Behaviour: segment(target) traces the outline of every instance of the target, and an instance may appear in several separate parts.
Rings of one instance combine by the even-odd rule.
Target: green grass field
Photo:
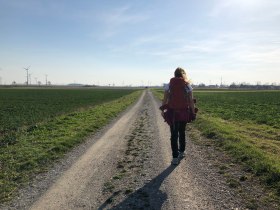
[[[59,90],[37,90],[18,89],[16,90],[0,90],[1,104],[1,115],[8,119],[7,121],[1,119],[2,143],[0,146],[0,203],[10,200],[16,195],[18,189],[28,183],[38,173],[44,172],[57,160],[76,145],[80,143],[89,135],[94,133],[125,109],[139,98],[141,91],[109,89],[103,90],[99,89]],[[9,127],[6,122],[11,126]]]
[[[109,101],[116,99],[133,92],[131,89],[0,89],[0,145],[11,144],[16,140],[16,133],[23,129],[31,129],[38,124],[49,120],[56,116],[68,113],[78,109],[83,109]]]
[[[215,141],[217,145],[229,153],[235,161],[239,162],[243,166],[245,171],[250,171],[257,176],[259,176],[264,184],[274,190],[275,194],[280,196],[280,91],[215,91],[194,91],[194,96],[197,100],[197,106],[199,109],[197,120],[193,124],[204,136]],[[164,95],[162,90],[154,91],[160,99]]]
[[[255,123],[259,125],[263,124],[271,126],[274,128],[280,128],[280,91],[241,91],[237,92],[233,91],[229,92],[220,91],[222,92],[196,91],[194,96],[199,100],[197,105],[201,108],[203,112],[207,113],[213,116],[221,118],[225,120],[236,121],[246,121]]]

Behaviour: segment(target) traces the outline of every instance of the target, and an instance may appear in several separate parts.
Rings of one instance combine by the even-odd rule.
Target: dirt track
[[[187,142],[186,158],[182,160],[177,167],[170,165],[171,157],[169,126],[164,123],[159,110],[159,102],[155,100],[151,92],[147,89],[136,104],[121,117],[102,135],[94,138],[94,143],[63,173],[53,183],[40,197],[33,196],[36,201],[24,206],[25,209],[105,209],[199,209],[245,209],[240,198],[231,191],[224,182],[217,177],[217,173],[206,158],[203,151],[189,140]]]

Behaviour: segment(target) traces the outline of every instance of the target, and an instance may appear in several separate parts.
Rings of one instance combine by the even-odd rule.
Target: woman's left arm
[[[192,113],[195,113],[195,106],[193,98],[193,94],[191,90],[189,93],[189,96],[190,106]]]
[[[187,91],[189,104],[191,109],[192,113],[195,113],[195,106],[193,98],[193,89],[189,83],[187,83]]]

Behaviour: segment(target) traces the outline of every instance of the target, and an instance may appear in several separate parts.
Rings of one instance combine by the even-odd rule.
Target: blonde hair
[[[188,77],[185,70],[183,68],[180,67],[176,68],[176,69],[174,73],[175,78],[176,77],[180,77],[184,78],[184,79],[187,83],[191,83],[191,81]]]
[[[176,68],[176,69],[174,73],[174,76],[177,77],[184,77],[182,76],[186,73],[184,69],[180,67]]]

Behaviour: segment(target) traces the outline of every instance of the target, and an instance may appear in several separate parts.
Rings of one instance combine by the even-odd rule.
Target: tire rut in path
[[[163,204],[167,198],[166,193],[160,190],[161,184],[168,175],[174,170],[175,166],[170,166],[160,174],[159,174],[161,170],[159,166],[162,161],[161,153],[160,152],[157,137],[158,139],[158,130],[155,117],[155,111],[153,105],[153,98],[151,98],[151,94],[148,92],[144,99],[143,105],[141,108],[138,116],[130,131],[125,138],[127,142],[126,150],[124,151],[124,155],[118,163],[117,167],[117,173],[112,176],[108,183],[105,183],[105,194],[108,198],[98,209],[161,209]]]

